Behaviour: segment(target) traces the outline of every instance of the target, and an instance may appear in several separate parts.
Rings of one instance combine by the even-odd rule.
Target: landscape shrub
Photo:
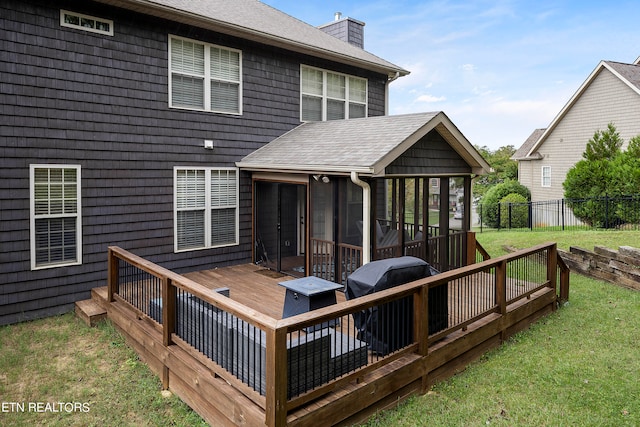
[[[508,180],[490,188],[485,194],[481,203],[481,220],[486,226],[496,228],[500,225],[500,219],[499,221],[500,212],[499,208],[501,200],[508,195],[513,194],[518,194],[525,198],[525,202],[530,200],[530,191],[524,186],[517,181],[513,180]]]
[[[520,194],[516,193],[511,193],[500,200],[500,228],[524,228],[529,226],[529,213],[528,202],[526,198]]]

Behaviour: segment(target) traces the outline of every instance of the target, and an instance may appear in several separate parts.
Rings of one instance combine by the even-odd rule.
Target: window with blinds
[[[367,111],[367,80],[360,78],[310,67],[301,66],[301,121],[319,121],[366,117]]]
[[[170,106],[176,108],[183,108],[225,113],[241,114],[241,93],[242,89],[241,68],[241,52],[237,50],[224,48],[174,36],[170,36],[169,41],[170,91]]]
[[[230,168],[215,169],[211,168],[174,168],[175,192],[175,252],[232,245],[238,244],[238,174],[236,169]]]
[[[31,239],[31,269],[37,269],[76,264],[81,264],[81,233],[80,166],[60,165],[30,165]]]

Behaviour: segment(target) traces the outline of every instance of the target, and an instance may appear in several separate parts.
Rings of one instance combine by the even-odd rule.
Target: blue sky
[[[640,34],[637,23],[640,12],[640,1],[605,2],[584,0],[580,1],[448,0],[433,1],[383,0],[262,0],[267,4],[315,26],[331,22],[335,12],[365,22],[365,49],[412,72],[391,84],[390,92],[390,114],[435,111],[444,111],[473,144],[494,149],[508,145],[518,148],[535,128],[546,128],[601,60],[633,63],[640,54]]]

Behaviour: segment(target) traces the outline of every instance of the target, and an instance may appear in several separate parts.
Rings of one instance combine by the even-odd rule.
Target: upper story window
[[[38,269],[68,265],[81,264],[81,207],[80,166],[68,165],[31,165],[30,170],[31,250],[31,269]]]
[[[367,117],[367,80],[365,79],[301,65],[301,121],[319,121]]]
[[[241,96],[242,92],[241,69],[241,51],[208,44],[170,35],[169,40],[169,101],[170,107],[191,109],[223,113],[242,114]]]
[[[73,12],[62,10],[60,12],[60,25],[64,27],[74,28],[86,31],[104,34],[113,36],[113,21]]]
[[[175,252],[232,245],[238,243],[239,236],[238,217],[238,174],[235,168],[180,168],[176,167],[174,171],[175,207]]]
[[[541,181],[541,186],[544,187],[551,187],[551,167],[549,166],[543,166],[542,168]]]

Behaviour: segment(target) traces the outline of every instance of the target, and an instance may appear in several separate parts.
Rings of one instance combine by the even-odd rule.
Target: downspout
[[[385,84],[385,115],[389,115],[389,87],[390,83],[391,83],[400,77],[400,71],[395,71],[397,72],[393,75],[389,75],[388,78],[387,82]]]
[[[358,176],[358,172],[352,171],[350,176],[352,182],[363,189],[363,240],[362,245],[363,249],[362,254],[362,265],[369,263],[371,259],[371,231],[370,208],[370,192],[371,192],[369,184],[363,181]]]

